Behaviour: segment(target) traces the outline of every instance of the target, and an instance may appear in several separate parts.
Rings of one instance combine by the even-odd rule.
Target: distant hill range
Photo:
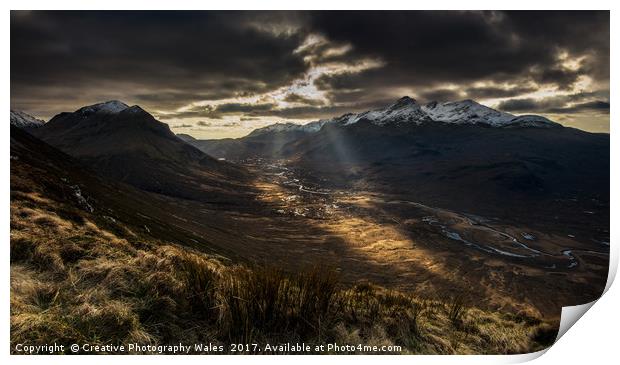
[[[366,122],[381,127],[442,126],[440,125],[490,127],[506,129],[525,128],[560,128],[560,125],[544,117],[535,115],[527,115],[517,116],[490,108],[471,100],[439,103],[433,102],[423,105],[418,104],[414,99],[406,96],[386,107],[356,114],[348,113],[338,117],[316,121],[303,125],[292,123],[278,123],[254,130],[246,137],[234,139],[202,140],[197,140],[190,136],[185,134],[180,137],[206,153],[216,157],[236,160],[255,157],[278,158],[287,157],[290,153],[290,148],[284,149],[287,144],[318,132],[326,125],[330,127],[338,126],[345,127],[352,126],[360,122]]]
[[[557,216],[572,219],[566,209],[575,210],[582,220],[582,210],[589,210],[590,205],[609,204],[609,135],[592,133],[564,127],[541,116],[531,115],[517,116],[492,109],[470,100],[441,103],[434,102],[422,105],[407,96],[384,108],[320,121],[304,126],[280,123],[256,130],[244,138],[215,140],[186,140],[211,156],[235,160],[253,158],[284,159],[290,167],[304,172],[308,178],[335,186],[400,194],[425,203],[475,213],[555,222]]]

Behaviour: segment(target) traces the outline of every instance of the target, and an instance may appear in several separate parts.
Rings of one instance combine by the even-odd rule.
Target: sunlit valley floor
[[[317,227],[324,235],[312,235],[314,241],[299,247],[301,259],[311,261],[318,252],[321,262],[329,262],[351,282],[367,280],[389,287],[414,293],[422,297],[435,297],[457,293],[486,308],[520,310],[535,315],[558,316],[561,305],[579,304],[586,298],[596,298],[605,282],[599,279],[606,277],[608,261],[608,244],[589,237],[581,240],[528,227],[507,224],[498,219],[493,219],[431,207],[395,196],[366,191],[334,190],[306,183],[281,161],[259,162],[257,168],[268,173],[270,183],[259,184],[262,199],[276,206],[276,212],[300,226]],[[282,243],[290,242],[290,238],[283,236]],[[554,292],[553,298],[549,297],[548,292]]]

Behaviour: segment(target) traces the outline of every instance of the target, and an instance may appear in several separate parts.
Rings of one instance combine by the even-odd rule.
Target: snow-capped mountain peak
[[[324,124],[331,120],[319,120],[305,124],[298,124],[290,122],[281,123],[277,123],[273,124],[257,129],[250,133],[250,135],[255,136],[271,132],[286,132],[297,131],[306,132],[310,133],[319,131]]]
[[[298,130],[300,126],[300,125],[290,122],[287,122],[283,123],[277,123],[273,124],[260,128],[257,129],[252,132],[251,135],[259,135],[264,133],[275,132],[282,132],[287,131]]]
[[[114,114],[119,113],[125,109],[129,108],[129,106],[117,100],[113,100],[104,102],[91,105],[83,107],[77,110],[76,113],[88,114],[97,113]]]
[[[323,120],[320,120],[301,125],[301,129],[304,131],[309,132],[317,132],[322,128],[324,124],[328,123],[331,120],[325,119],[321,119]]]
[[[407,96],[398,99],[394,104],[392,104],[387,107],[373,110],[357,114],[352,114],[343,116],[337,119],[341,121],[346,125],[354,124],[363,119],[368,120],[372,123],[378,125],[385,125],[391,123],[397,123],[412,122],[419,124],[429,119],[428,116],[423,112],[419,104],[413,99]]]
[[[404,96],[397,100],[396,103],[392,104],[391,107],[395,109],[410,106],[417,105],[417,104],[416,100],[408,96]]]
[[[487,124],[493,126],[501,126],[510,122],[515,116],[511,114],[495,110],[480,104],[470,99],[460,101],[439,103],[437,102],[432,102],[423,106],[422,109],[433,121],[457,124]]]
[[[133,105],[133,106],[122,109],[119,111],[124,111],[128,113],[138,114],[141,113],[147,113],[148,115],[148,112],[147,112],[139,106],[137,105]]]
[[[433,101],[421,106],[413,99],[406,96],[399,99],[394,103],[386,107],[356,114],[349,113],[333,119],[329,122],[345,125],[352,125],[363,119],[369,120],[373,124],[382,126],[390,124],[413,123],[417,125],[433,122],[452,124],[458,124],[485,125],[493,127],[543,127],[547,128],[556,127],[560,125],[545,118],[537,115],[517,116],[488,107],[470,99],[450,102],[441,102]]]
[[[347,126],[352,125],[362,120],[366,120],[378,126],[409,124],[419,125],[429,123],[439,123],[461,125],[483,125],[493,127],[503,127],[508,128],[525,127],[548,128],[557,127],[561,125],[544,117],[536,115],[527,115],[517,116],[488,107],[470,99],[450,102],[439,102],[435,101],[422,105],[418,104],[415,99],[405,96],[386,107],[359,113],[348,113],[335,118],[313,122],[303,125],[291,123],[278,123],[255,130],[251,135],[256,135],[269,132],[275,132],[295,130],[302,130],[308,132],[317,132],[326,124],[335,124]]]
[[[21,128],[35,128],[40,127],[44,125],[44,121],[36,118],[26,113],[19,111],[10,110],[10,121],[11,125]]]

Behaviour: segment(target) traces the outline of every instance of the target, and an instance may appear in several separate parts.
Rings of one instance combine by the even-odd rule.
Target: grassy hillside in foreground
[[[112,344],[135,342],[142,344],[209,343],[226,345],[235,342],[260,344],[303,341],[309,344],[335,342],[343,344],[387,345],[394,344],[403,346],[403,353],[516,353],[537,350],[553,341],[555,329],[535,318],[486,311],[464,306],[457,297],[445,302],[419,300],[404,293],[386,290],[365,283],[348,289],[339,285],[337,276],[328,270],[312,269],[297,273],[285,273],[275,269],[225,265],[205,254],[136,234],[128,227],[115,233],[101,226],[93,215],[63,202],[49,200],[35,192],[28,193],[13,191],[11,205],[11,343],[89,343]]]
[[[423,300],[404,293],[388,290],[366,283],[351,287],[339,282],[338,276],[327,268],[309,268],[297,273],[286,273],[276,268],[244,266],[228,261],[218,253],[193,250],[179,244],[188,237],[164,219],[150,222],[150,230],[136,217],[143,207],[158,207],[149,203],[150,195],[96,178],[65,155],[19,131],[11,130],[11,217],[10,224],[11,298],[11,348],[20,343],[38,345],[54,343],[68,345],[73,343],[162,345],[204,343],[225,346],[232,343],[290,343],[323,344],[334,342],[343,345],[397,345],[403,347],[402,353],[512,353],[535,351],[553,342],[557,327],[528,316],[485,311],[469,306],[459,297],[438,301]],[[115,219],[107,214],[111,208],[105,204],[114,204]]]

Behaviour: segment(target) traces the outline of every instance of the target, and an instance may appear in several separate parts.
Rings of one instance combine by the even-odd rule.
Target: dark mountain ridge
[[[138,106],[129,107],[122,103],[114,101],[84,107],[72,113],[62,113],[54,117],[42,127],[31,131],[33,135],[68,154],[79,159],[97,172],[145,190],[183,198],[207,201],[235,201],[231,197],[246,189],[239,189],[240,184],[246,184],[251,178],[247,171],[237,166],[214,159],[192,146],[184,142],[171,132],[167,124],[159,122],[151,115]]]

